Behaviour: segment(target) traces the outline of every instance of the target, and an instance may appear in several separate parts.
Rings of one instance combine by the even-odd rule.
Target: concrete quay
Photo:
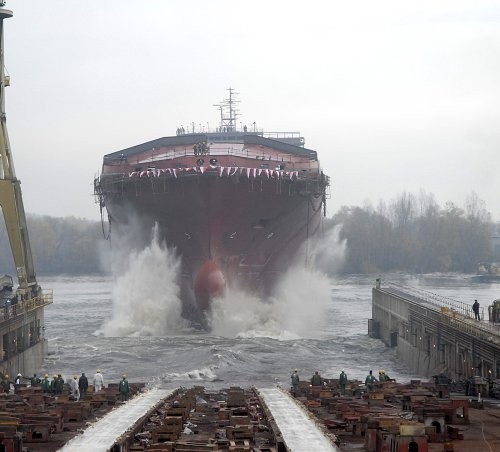
[[[392,284],[382,285],[378,279],[372,291],[372,317],[369,321],[368,330],[371,337],[381,339],[387,346],[397,348],[398,357],[416,374],[428,376],[444,374],[453,379],[464,380],[476,378],[478,385],[489,386],[483,389],[483,395],[496,391],[497,381],[500,377],[500,325],[474,320],[470,315],[470,307],[460,302],[425,291]]]

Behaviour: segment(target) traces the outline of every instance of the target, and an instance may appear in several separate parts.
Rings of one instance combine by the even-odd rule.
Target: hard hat
[[[20,373],[18,373],[17,376],[22,376],[22,374]]]
[[[57,374],[54,374],[53,377],[56,378],[57,378]]]
[[[125,379],[126,377],[125,373],[124,375],[121,376]]]
[[[100,369],[96,369],[98,370],[95,372],[100,373],[101,372]]]
[[[77,379],[77,376],[74,376],[74,379]]]
[[[293,370],[296,372],[298,372],[298,369],[296,368]]]
[[[48,374],[44,374],[46,375],[43,377],[48,378]]]

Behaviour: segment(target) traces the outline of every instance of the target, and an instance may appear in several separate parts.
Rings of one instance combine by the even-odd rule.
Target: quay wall
[[[433,305],[412,295],[380,287],[379,282],[372,291],[372,317],[369,321],[368,328],[370,336],[382,340],[387,346],[396,348],[398,357],[407,365],[412,373],[429,377],[442,372],[456,379],[478,376],[495,379],[500,378],[500,332],[495,326],[466,317],[449,308]]]
[[[4,311],[0,312],[2,318],[0,322],[0,372],[7,374],[13,379],[19,373],[26,377],[31,376],[39,370],[43,363],[44,358],[48,351],[48,343],[44,336],[43,326],[44,324],[44,311],[43,307],[36,307],[35,309],[29,310],[19,310],[19,312],[11,309],[7,316]]]

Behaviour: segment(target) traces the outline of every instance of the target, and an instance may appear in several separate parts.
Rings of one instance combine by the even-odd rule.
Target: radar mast
[[[220,111],[220,132],[231,132],[237,130],[237,118],[239,115],[239,110],[235,106],[241,102],[236,98],[240,93],[235,92],[233,88],[228,88],[229,93],[229,97],[225,99],[218,104],[213,105],[218,107]]]

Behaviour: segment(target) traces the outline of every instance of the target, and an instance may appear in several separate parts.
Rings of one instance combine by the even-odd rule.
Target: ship
[[[101,171],[94,180],[94,194],[102,212],[106,210],[111,231],[138,219],[147,231],[156,223],[162,240],[182,257],[181,296],[186,317],[199,318],[210,309],[211,300],[224,294],[225,287],[234,285],[265,297],[269,295],[304,243],[318,232],[326,207],[329,179],[322,170],[316,151],[306,148],[304,139],[299,132],[265,132],[254,124],[237,127],[237,93],[230,87],[228,97],[217,105],[220,112],[220,123],[214,130],[178,127],[175,135],[163,137],[104,155]]]

